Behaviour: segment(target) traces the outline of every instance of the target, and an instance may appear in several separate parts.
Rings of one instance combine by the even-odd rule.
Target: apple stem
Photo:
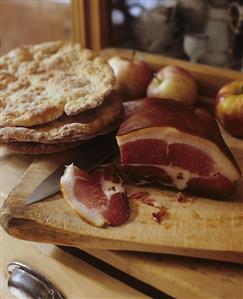
[[[154,78],[157,80],[158,80],[159,83],[161,83],[161,81],[159,77],[158,78],[157,74],[154,74]]]

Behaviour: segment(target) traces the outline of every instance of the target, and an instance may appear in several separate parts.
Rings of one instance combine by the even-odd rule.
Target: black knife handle
[[[10,292],[18,298],[44,299],[65,299],[64,295],[46,278],[42,275],[31,268],[21,263],[15,262],[11,262],[8,266],[8,273],[11,275],[8,281],[8,285]]]

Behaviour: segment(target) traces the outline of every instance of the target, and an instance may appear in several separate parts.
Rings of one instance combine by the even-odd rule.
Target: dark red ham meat
[[[68,165],[61,179],[61,189],[64,197],[68,202],[80,215],[83,219],[92,224],[99,227],[107,225],[115,226],[123,224],[128,219],[130,211],[121,174],[119,169],[113,166],[100,167],[89,174],[73,165]]]
[[[132,176],[150,182],[157,181],[169,186],[175,187],[180,190],[189,189],[198,191],[204,194],[226,196],[234,192],[238,180],[240,176],[240,170],[232,154],[222,138],[220,131],[216,122],[211,115],[202,109],[193,110],[175,101],[163,101],[153,98],[145,98],[124,103],[125,118],[117,134],[117,141],[120,149],[121,163],[124,170]]]

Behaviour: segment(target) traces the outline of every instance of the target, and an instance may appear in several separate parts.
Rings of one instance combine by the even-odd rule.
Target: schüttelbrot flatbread
[[[30,142],[18,142],[4,143],[0,145],[3,146],[9,150],[23,154],[38,155],[54,153],[60,152],[69,149],[81,146],[84,142],[85,141],[76,141],[78,142],[73,142],[54,144],[46,144]]]
[[[108,94],[114,89],[116,81],[112,69],[102,57],[96,55],[90,50],[81,48],[79,44],[60,41],[56,41],[30,46],[24,46],[11,51],[0,58],[0,126],[23,126],[27,127],[46,123],[55,120],[64,114],[73,115],[96,107],[102,104]]]
[[[63,116],[58,119],[46,124],[33,127],[0,127],[0,142],[30,142],[47,143],[71,142],[89,138],[104,131],[110,130],[108,129],[114,125],[112,124],[119,119],[123,110],[121,97],[113,91],[100,106],[96,108],[71,116]]]

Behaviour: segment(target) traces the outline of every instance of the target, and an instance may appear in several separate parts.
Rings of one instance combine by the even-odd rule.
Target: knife
[[[42,200],[60,191],[60,179],[63,174],[65,169],[65,165],[74,164],[85,171],[89,171],[93,169],[100,164],[105,161],[112,156],[118,151],[118,147],[116,141],[114,132],[109,134],[101,136],[96,137],[82,146],[80,152],[71,159],[63,164],[38,185],[31,195],[25,200],[25,206]]]

